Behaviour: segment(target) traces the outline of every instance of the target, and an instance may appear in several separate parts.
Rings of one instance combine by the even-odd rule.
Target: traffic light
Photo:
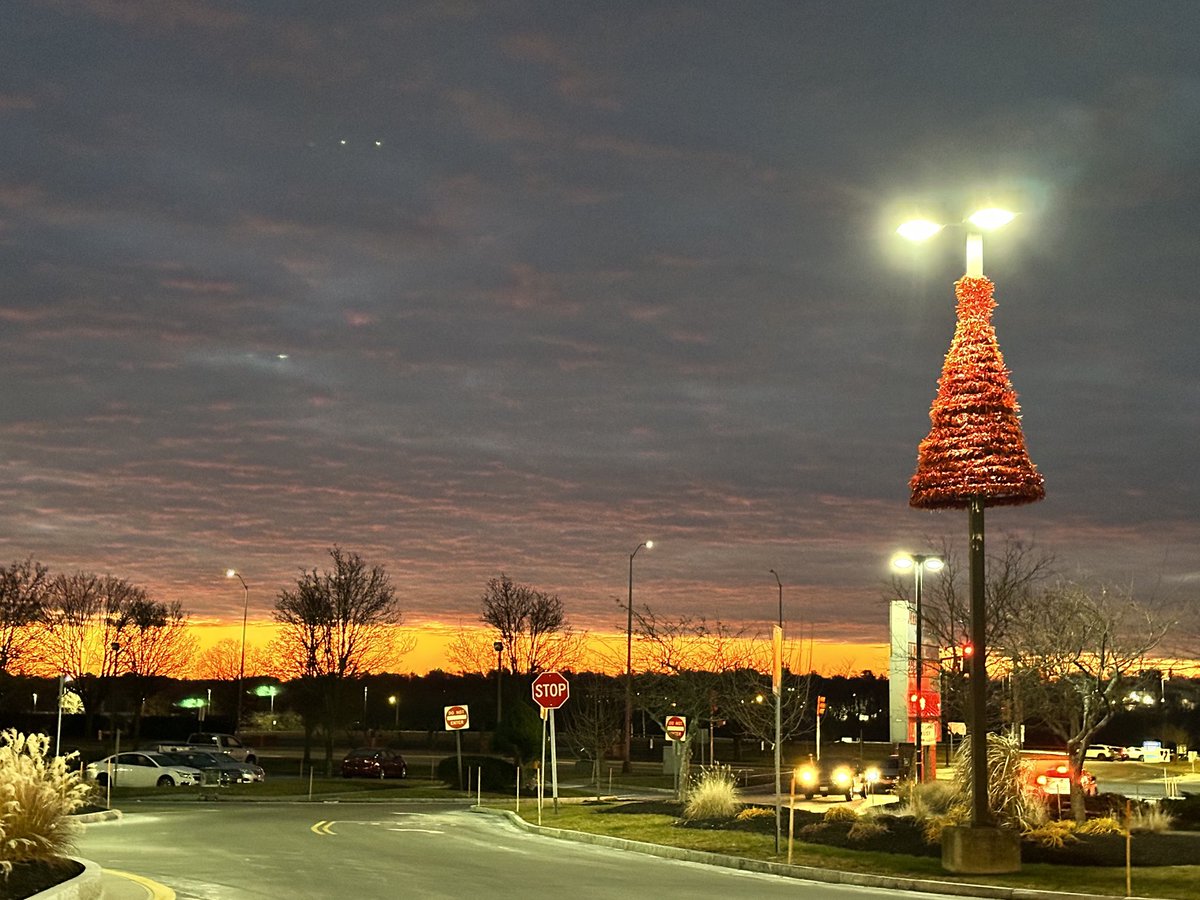
[[[824,714],[826,710],[826,697],[818,695],[817,699],[816,712],[817,716],[820,716]]]

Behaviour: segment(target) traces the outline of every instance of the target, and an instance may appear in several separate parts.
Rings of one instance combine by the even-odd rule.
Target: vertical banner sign
[[[783,630],[781,626],[775,624],[772,628],[773,661],[772,678],[772,691],[775,697],[781,697],[782,685],[782,652]]]

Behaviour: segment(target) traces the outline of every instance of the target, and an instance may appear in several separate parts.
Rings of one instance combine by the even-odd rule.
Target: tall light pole
[[[502,660],[504,645],[502,641],[497,640],[493,642],[493,649],[497,654],[497,668],[496,672],[497,688],[497,726],[502,720]]]
[[[914,736],[917,782],[924,783],[926,771],[922,731],[924,719],[924,695],[923,691],[924,649],[922,597],[923,575],[926,570],[933,572],[940,571],[944,566],[944,561],[938,556],[930,554],[914,554],[900,553],[892,558],[892,567],[903,572],[912,569],[914,578],[915,624],[915,657],[914,664],[916,701],[915,705],[917,713]]]
[[[781,835],[781,749],[782,655],[783,621],[783,589],[779,574],[773,569],[768,570],[775,578],[778,588],[778,624],[773,638],[773,689],[775,704],[774,715],[775,737],[774,746],[775,790],[775,851],[778,855]]]
[[[241,574],[235,569],[226,569],[226,578],[237,578],[244,590],[244,600],[239,669],[237,685],[236,714],[234,729],[235,733],[241,726],[242,703],[246,642],[248,610],[248,587]]]
[[[55,747],[55,756],[61,756],[61,738],[63,707],[64,689],[66,678],[65,673],[60,672],[58,679],[58,702],[56,732]]]
[[[987,697],[984,511],[986,505],[1017,505],[1042,500],[1045,486],[1026,450],[1016,400],[990,319],[994,306],[993,283],[983,275],[982,232],[1006,225],[1015,214],[993,208],[980,210],[967,219],[966,274],[954,285],[958,304],[958,322],[939,382],[939,391],[930,410],[931,431],[918,447],[918,470],[910,481],[910,506],[923,509],[968,508],[971,633],[970,697],[972,828],[998,839],[988,798],[986,701]],[[904,223],[897,231],[904,237],[918,241],[937,234],[944,226],[923,220]],[[967,840],[956,832],[951,841]],[[1019,868],[1019,845],[1013,852]],[[1008,870],[990,867],[990,873]]]
[[[629,570],[627,620],[627,654],[625,680],[624,743],[624,756],[622,766],[622,773],[629,773],[631,769],[632,717],[632,638],[633,616],[633,570],[634,558],[642,548],[653,549],[653,541],[649,540],[640,543],[629,556]]]
[[[398,732],[399,730],[399,698],[395,695],[390,695],[388,699],[389,704],[394,708],[394,730]]]

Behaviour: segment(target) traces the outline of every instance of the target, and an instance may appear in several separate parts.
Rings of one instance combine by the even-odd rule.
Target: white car
[[[1124,748],[1111,745],[1101,744],[1093,744],[1088,746],[1085,752],[1085,759],[1093,760],[1112,761],[1127,759],[1127,754]]]
[[[167,787],[201,784],[201,771],[195,768],[178,764],[166,754],[150,751],[132,751],[118,754],[89,764],[86,768],[86,777],[102,787],[110,785],[117,787]]]
[[[1125,751],[1128,759],[1140,761],[1147,763],[1163,763],[1173,761],[1173,752],[1169,749],[1152,743],[1144,745],[1127,747]]]

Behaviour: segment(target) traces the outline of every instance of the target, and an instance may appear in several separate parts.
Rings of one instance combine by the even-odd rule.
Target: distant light
[[[645,547],[648,549],[652,549],[654,545],[654,544],[653,540],[649,540],[645,542]]]
[[[909,555],[901,553],[894,556],[891,562],[892,567],[899,570],[908,570],[914,566],[914,560]]]
[[[347,144],[347,140],[345,139],[341,139],[339,143],[342,145],[346,145]]]
[[[939,571],[944,568],[945,564],[941,558],[937,557],[928,557],[924,564],[926,569],[934,572]]]
[[[968,218],[968,222],[984,230],[991,230],[1002,227],[1012,221],[1016,214],[1000,208],[986,208],[976,212]]]
[[[904,222],[897,229],[897,233],[910,241],[924,241],[939,233],[945,225],[922,219],[917,219]]]
[[[289,355],[285,353],[281,353],[276,356],[280,360],[287,360],[289,357]]]
[[[374,141],[376,147],[381,147],[383,142],[378,140]]]
[[[226,570],[225,577],[232,578],[236,577],[238,573],[235,569],[230,568]]]

